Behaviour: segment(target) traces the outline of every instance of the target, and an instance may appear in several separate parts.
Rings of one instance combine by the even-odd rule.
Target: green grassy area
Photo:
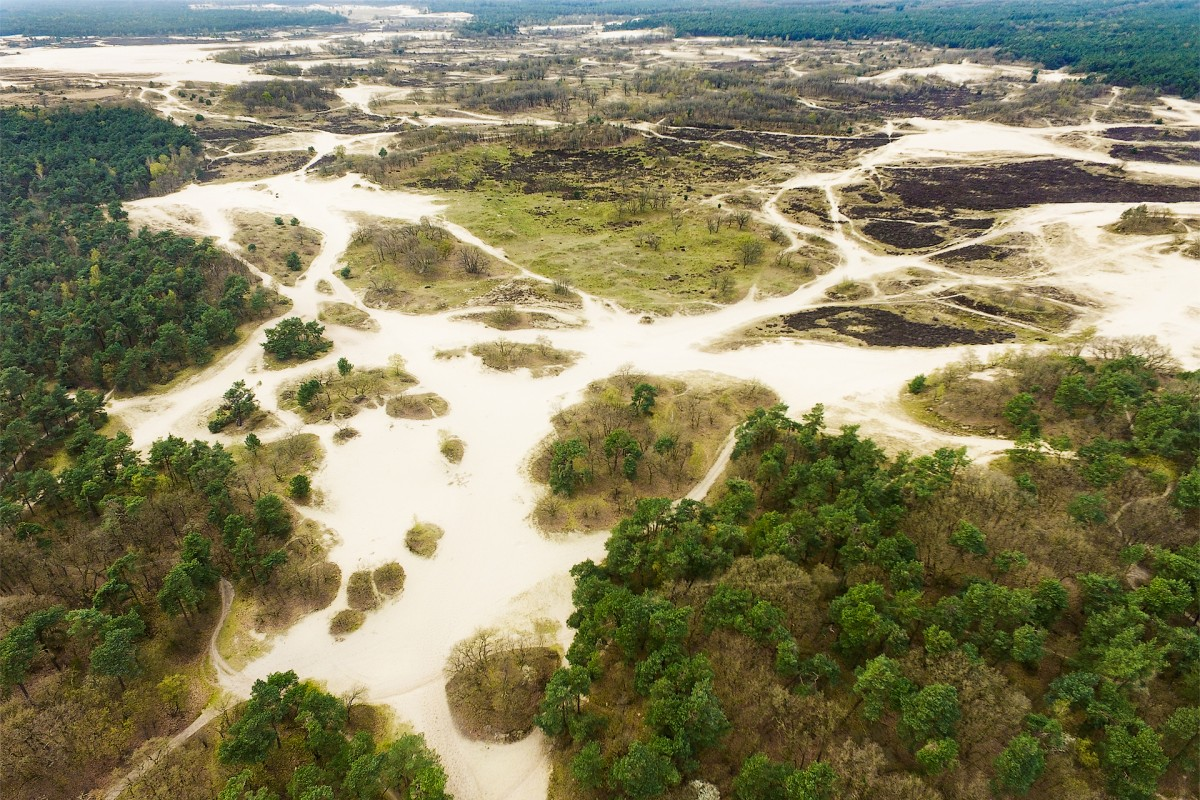
[[[510,258],[535,272],[614,301],[631,310],[668,314],[681,308],[702,309],[714,303],[736,302],[756,283],[762,295],[788,294],[813,277],[805,259],[819,259],[827,252],[814,246],[799,253],[788,263],[777,258],[783,248],[767,238],[768,230],[754,221],[741,229],[730,219],[712,233],[708,223],[718,215],[730,216],[730,212],[696,204],[680,212],[663,209],[624,217],[613,202],[563,198],[547,194],[528,194],[498,186],[474,191],[447,192],[448,218],[503,249]]]
[[[516,273],[516,269],[474,247],[460,242],[443,229],[424,222],[418,225],[388,223],[365,218],[342,257],[345,267],[340,274],[347,285],[361,294],[364,303],[371,307],[399,310],[410,313],[434,313],[467,305],[471,301],[495,290]]]
[[[236,230],[232,240],[243,247],[244,257],[251,263],[285,285],[293,286],[304,273],[320,250],[322,237],[320,232],[299,223],[291,224],[296,218],[288,214],[278,216],[262,213],[239,213],[234,216]],[[289,268],[289,256],[294,253],[296,257]]]
[[[789,241],[782,233],[754,216],[762,201],[757,187],[775,182],[787,174],[775,161],[746,151],[717,145],[637,137],[610,125],[604,147],[572,145],[566,133],[537,135],[513,128],[504,142],[475,143],[459,141],[401,152],[408,140],[398,139],[395,152],[378,160],[344,162],[341,166],[367,171],[386,185],[435,191],[447,205],[446,217],[500,248],[515,262],[549,278],[614,301],[631,310],[659,313],[698,311],[739,300],[755,286],[761,295],[789,294],[834,260],[829,244],[814,236],[795,253],[780,256]],[[360,263],[363,254],[351,248],[347,262]],[[591,125],[574,128],[599,135]]]

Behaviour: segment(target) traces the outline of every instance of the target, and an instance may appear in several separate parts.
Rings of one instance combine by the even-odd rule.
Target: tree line
[[[62,37],[200,35],[290,27],[312,27],[338,25],[348,21],[344,15],[327,11],[233,8],[198,8],[184,2],[155,2],[151,0],[123,0],[81,3],[64,0],[13,0],[0,9],[0,35],[16,35]]]

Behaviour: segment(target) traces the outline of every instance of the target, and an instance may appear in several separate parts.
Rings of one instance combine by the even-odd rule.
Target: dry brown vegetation
[[[443,456],[449,462],[453,464],[457,464],[461,462],[465,454],[465,444],[461,438],[453,435],[445,431],[439,432],[439,450]]]
[[[561,661],[555,650],[485,629],[454,646],[446,665],[446,691],[452,715],[460,731],[468,737],[476,740],[512,742],[523,738],[533,729],[533,721],[546,683]]]
[[[338,612],[330,621],[330,634],[340,638],[356,630],[363,624],[367,613],[377,608],[386,600],[399,594],[403,590],[406,574],[399,562],[389,562],[376,568],[358,570],[351,574],[346,584],[346,592],[348,608]]]
[[[502,338],[490,343],[481,343],[473,345],[468,349],[470,353],[480,358],[484,365],[492,369],[505,372],[523,368],[529,370],[532,377],[542,377],[558,374],[575,362],[580,353],[555,349],[547,337],[539,337],[534,344],[515,342]]]
[[[307,423],[349,419],[364,409],[371,409],[390,404],[397,394],[416,384],[418,380],[404,369],[402,360],[397,357],[392,359],[387,367],[359,368],[353,367],[345,375],[337,368],[310,373],[281,386],[278,395],[279,408],[295,411]],[[308,401],[301,405],[301,399]]]
[[[431,392],[424,393],[407,393],[388,399],[385,409],[389,416],[405,419],[426,420],[444,416],[449,410],[449,405],[441,396]]]
[[[379,327],[378,323],[365,311],[346,303],[336,302],[326,302],[320,304],[318,319],[324,323],[343,326],[365,331],[377,331]]]
[[[343,609],[334,615],[330,623],[330,633],[339,639],[359,629],[365,621],[365,612],[353,609]]]
[[[244,486],[256,497],[269,492],[285,495],[287,484],[294,475],[313,472],[325,457],[317,434],[292,432],[282,438],[262,444],[252,449],[244,445],[237,445],[232,450],[238,460]]]
[[[356,232],[343,258],[348,270],[342,276],[348,285],[363,292],[363,301],[370,307],[401,310],[412,313],[430,313],[461,306],[491,290],[507,276],[515,272],[514,268],[474,247],[460,242],[446,230],[425,219],[420,224],[401,224],[366,221]]]

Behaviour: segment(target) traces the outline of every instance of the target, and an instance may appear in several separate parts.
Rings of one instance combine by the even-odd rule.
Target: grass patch
[[[500,284],[473,302],[477,305],[502,306],[542,305],[570,309],[578,309],[582,307],[582,297],[572,289],[569,283],[561,280],[550,282],[524,277],[518,277]]]
[[[554,329],[577,326],[560,320],[555,316],[546,312],[520,310],[511,305],[506,305],[494,310],[461,315],[460,319],[478,322],[496,330],[507,331],[523,329]]]
[[[463,460],[465,453],[465,444],[461,438],[442,431],[439,435],[439,450],[445,459],[452,464],[458,464]]]
[[[624,372],[589,386],[581,402],[562,411],[552,419],[555,431],[533,458],[532,477],[549,489],[535,506],[534,521],[545,530],[595,530],[609,528],[621,515],[630,513],[641,497],[681,497],[705,474],[715,460],[730,429],[755,408],[775,403],[775,394],[760,384],[705,374],[693,374],[681,379]]]
[[[359,431],[352,427],[347,427],[339,429],[333,436],[332,439],[335,444],[343,444],[361,435]]]
[[[1072,307],[1056,300],[1014,288],[1005,288],[964,284],[950,289],[936,296],[971,311],[979,312],[1037,327],[1049,332],[1060,332],[1068,328],[1078,314]]]
[[[264,213],[236,212],[231,216],[236,229],[231,240],[242,246],[245,259],[286,286],[293,286],[319,252],[322,239],[320,232],[301,224],[291,225],[290,221],[296,218],[289,215],[274,216]],[[296,258],[288,258],[294,253]]]
[[[444,535],[443,529],[431,523],[417,522],[405,533],[405,545],[413,554],[426,558],[432,558],[436,553],[439,541]]]
[[[470,347],[468,352],[480,358],[484,365],[492,369],[505,372],[523,368],[528,369],[533,377],[540,377],[558,374],[576,361],[580,353],[555,349],[548,338],[540,337],[534,344],[513,342],[502,338],[494,342],[477,344]]]
[[[391,403],[395,398],[391,396],[403,391],[417,383],[416,378],[403,369],[403,360],[394,357],[388,366],[362,369],[352,366],[344,373],[338,368],[309,373],[295,380],[282,385],[277,396],[280,408],[294,411],[307,423],[347,419],[356,415],[360,410],[374,408]]]
[[[553,149],[548,143],[524,144],[525,133],[512,129],[506,142],[458,143],[443,150],[413,150],[411,163],[389,165],[379,178],[387,184],[433,190],[448,202],[447,217],[503,248],[511,258],[538,273],[613,300],[631,310],[664,313],[680,310],[700,310],[741,299],[753,285],[764,295],[787,294],[810,279],[816,270],[809,262],[832,258],[828,244],[807,243],[793,258],[776,258],[788,241],[733,201],[753,193],[749,188],[779,178],[779,171],[771,160],[723,146],[625,137],[603,141],[599,147]],[[734,197],[728,204],[716,198]]]
[[[550,648],[532,645],[514,637],[502,636],[492,631],[482,631],[453,647],[446,668],[446,692],[452,715],[459,730],[468,737],[474,740],[512,742],[523,738],[533,729],[533,720],[546,685],[560,661],[560,655]]]
[[[487,241],[501,245],[514,260],[545,276],[574,285],[589,293],[608,298],[631,310],[666,314],[681,308],[702,309],[714,303],[730,303],[741,299],[756,283],[762,295],[786,295],[811,279],[814,273],[807,261],[830,259],[829,250],[808,245],[792,259],[778,257],[783,248],[769,239],[769,227],[752,221],[739,228],[732,214],[688,200],[674,210],[662,209],[629,215],[619,212],[616,202],[604,200],[564,200],[560,196],[494,187],[472,192],[448,192],[448,217],[468,228]]]
[[[367,312],[347,303],[337,302],[322,302],[319,307],[318,319],[324,323],[366,331],[374,332],[379,330],[379,325]]]
[[[373,570],[372,576],[376,588],[380,595],[387,597],[392,597],[400,593],[404,587],[406,576],[404,569],[398,562],[389,562]]]
[[[252,449],[244,444],[237,444],[230,448],[238,464],[246,486],[255,490],[256,494],[273,492],[282,496],[286,494],[288,483],[294,475],[310,473],[318,467],[323,459],[324,453],[317,435],[310,433],[296,433],[271,442],[261,443]]]
[[[364,303],[370,307],[399,310],[411,313],[433,313],[462,306],[494,289],[517,270],[473,246],[460,242],[444,229],[424,221],[419,224],[397,224],[368,219],[357,229],[344,255],[343,279],[351,288],[361,291]]]
[[[337,638],[341,638],[359,629],[365,621],[366,616],[364,612],[352,609],[345,609],[336,613],[330,621],[330,633]]]
[[[359,611],[366,611],[376,608],[380,601],[370,570],[361,570],[352,573],[347,582],[347,601],[350,608]]]
[[[849,301],[858,300],[870,296],[872,293],[870,286],[850,280],[845,280],[826,290],[825,295],[832,300],[841,301]]]
[[[389,399],[386,404],[386,413],[390,416],[403,419],[426,420],[444,416],[449,410],[449,404],[440,396],[435,393],[428,393],[403,394]]]

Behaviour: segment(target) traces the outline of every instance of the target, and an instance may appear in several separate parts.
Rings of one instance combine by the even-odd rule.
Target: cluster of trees
[[[200,147],[192,133],[137,107],[99,107],[86,111],[9,108],[0,111],[0,135],[8,144],[0,153],[0,172],[7,186],[0,222],[0,270],[3,274],[3,299],[0,303],[0,363],[67,384],[136,391],[165,379],[187,365],[208,363],[215,349],[233,341],[239,323],[269,313],[274,297],[253,283],[245,267],[210,244],[166,232],[131,232],[118,201],[144,193],[156,185],[176,185],[197,163],[189,154]]]
[[[158,2],[154,0],[123,0],[82,4],[65,0],[13,0],[0,9],[0,35],[17,35],[63,37],[197,35],[287,27],[310,27],[336,25],[347,22],[346,16],[326,11],[208,7],[197,7],[184,2]]]
[[[294,110],[299,107],[307,111],[323,111],[329,108],[329,102],[336,97],[335,93],[316,82],[305,80],[274,80],[270,81],[253,81],[239,84],[230,88],[226,95],[229,100],[243,105],[247,111],[252,112],[261,107],[277,108],[283,110]]]
[[[423,219],[417,224],[388,225],[373,224],[358,228],[352,240],[353,245],[368,245],[372,248],[377,264],[399,264],[420,277],[435,271],[447,262],[455,251],[459,252],[458,260],[463,270],[471,274],[483,274],[486,270],[486,257],[475,247],[461,246],[450,232],[427,219]],[[372,285],[378,291],[386,291],[386,285]]]
[[[528,25],[586,16],[633,17],[621,27],[628,29],[670,28],[678,35],[734,37],[794,40],[906,40],[944,47],[997,50],[1002,55],[1039,62],[1051,69],[1062,67],[1101,74],[1109,82],[1125,86],[1146,86],[1191,98],[1200,92],[1200,81],[1189,48],[1175,46],[1176,41],[1195,41],[1200,34],[1200,22],[1189,5],[1171,0],[1124,0],[1098,8],[1087,0],[1010,0],[983,6],[920,0],[891,4],[846,2],[819,3],[808,0],[776,0],[751,6],[731,0],[710,3],[703,9],[684,9],[663,0],[527,0],[513,4],[489,0],[441,0],[430,7],[435,10],[469,10],[475,15],[472,25],[506,31],[517,22]]]
[[[611,524],[619,513],[632,509],[635,498],[680,492],[701,475],[709,459],[714,458],[722,436],[742,415],[771,396],[759,385],[691,386],[681,381],[624,373],[590,386],[583,402],[561,412],[553,421],[557,432],[533,465],[535,478],[546,483],[551,492],[539,505],[538,518],[543,524],[594,527]]]
[[[838,109],[815,108],[797,103],[797,97],[806,97],[805,90],[813,88],[796,82],[765,76],[761,67],[749,65],[728,69],[662,68],[638,73],[629,83],[626,98],[603,103],[604,114],[611,117],[630,117],[651,121],[666,119],[669,125],[709,128],[753,128],[816,134],[843,134],[849,132],[858,115]],[[879,115],[866,107],[864,117],[873,118]]]
[[[325,327],[313,319],[305,322],[298,317],[288,317],[265,331],[266,340],[261,345],[267,353],[281,361],[313,359],[332,348],[332,342],[323,336]]]
[[[961,450],[890,458],[852,427],[828,433],[820,406],[797,422],[780,407],[756,411],[737,429],[731,476],[713,504],[644,499],[612,532],[603,562],[576,565],[572,647],[547,687],[537,724],[559,744],[558,775],[574,797],[656,798],[693,776],[740,800],[767,798],[964,798],[1047,794],[1144,800],[1194,784],[1200,764],[1196,675],[1200,653],[1195,617],[1200,578],[1195,509],[1186,488],[1200,448],[1194,395],[1187,414],[1167,414],[1174,401],[1159,398],[1153,416],[1138,426],[1179,470],[1173,507],[1155,507],[1168,520],[1116,536],[1071,518],[1065,498],[1045,488],[1050,470],[1086,470],[1099,453],[1081,447],[1077,463],[1043,464],[1035,476],[1020,472],[1029,448],[1018,448],[1001,471],[970,469]],[[1163,462],[1128,461],[1128,472],[1152,471]],[[1173,495],[1142,484],[1152,500]]]
[[[390,742],[378,743],[370,730],[352,724],[352,706],[312,684],[299,681],[294,671],[273,674],[254,683],[249,701],[243,705],[236,720],[227,728],[217,751],[221,763],[243,768],[226,782],[219,795],[222,800],[267,800],[285,795],[296,800],[331,800],[338,798],[373,800],[386,797],[401,800],[450,800],[445,788],[448,780],[437,754],[430,750],[421,734],[404,734]]]
[[[514,80],[466,84],[459,89],[458,102],[467,108],[486,108],[503,113],[514,113],[539,108],[569,109],[572,93],[563,83],[540,80]]]

